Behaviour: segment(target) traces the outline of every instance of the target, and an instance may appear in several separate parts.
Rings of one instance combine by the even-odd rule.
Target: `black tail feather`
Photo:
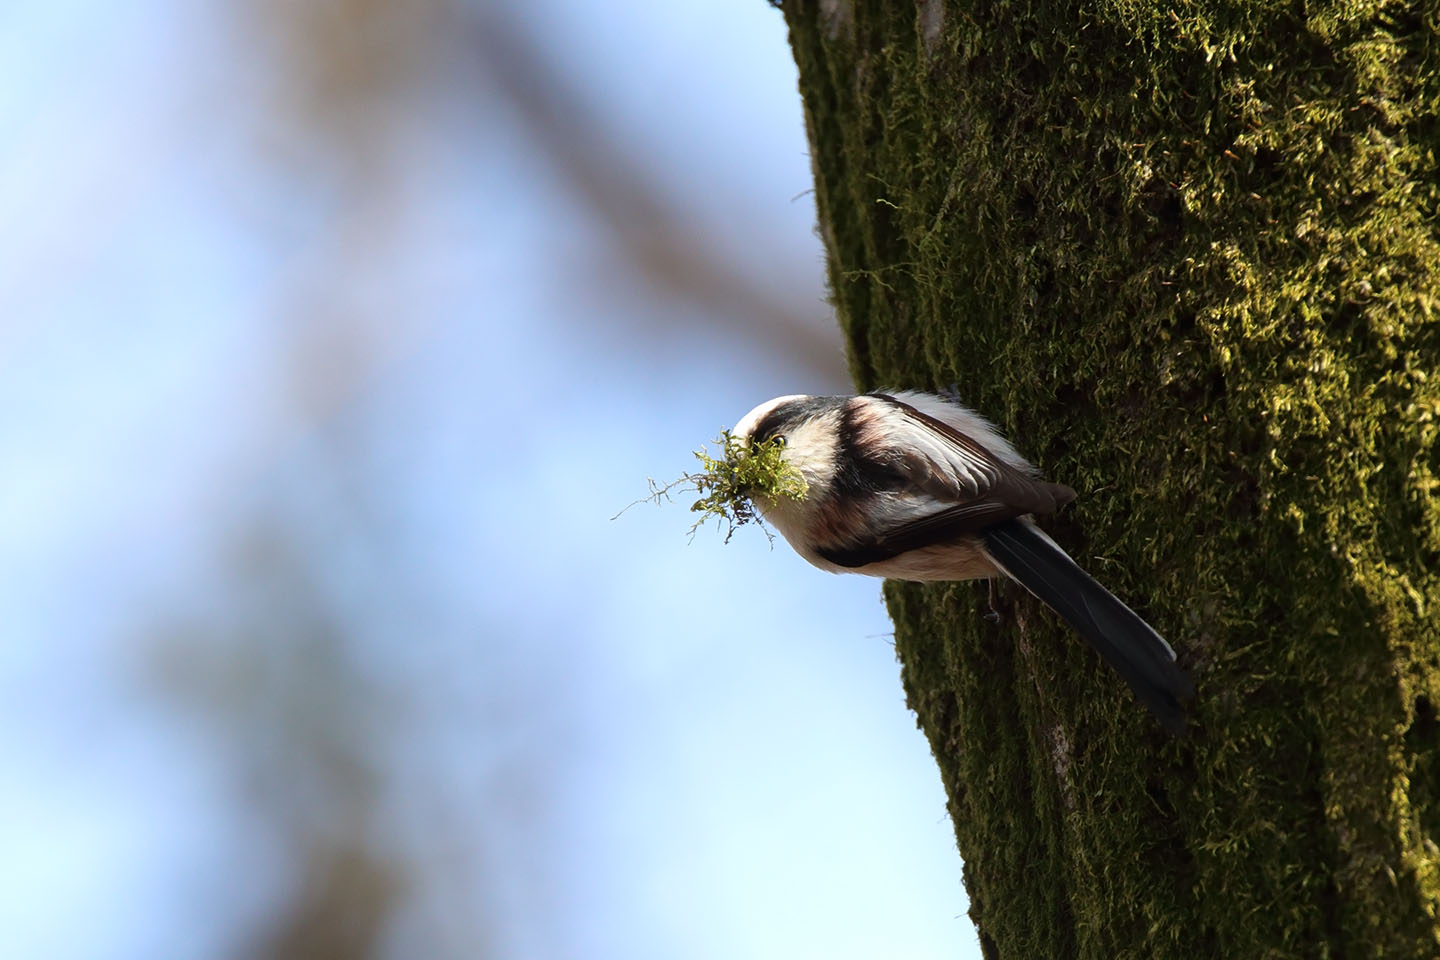
[[[1184,712],[1179,701],[1193,695],[1195,689],[1185,672],[1175,663],[1173,651],[1153,628],[1074,563],[1069,556],[1032,525],[1017,518],[982,530],[986,547],[1003,570],[1072,625],[1128,683],[1135,694],[1173,733],[1184,730]]]

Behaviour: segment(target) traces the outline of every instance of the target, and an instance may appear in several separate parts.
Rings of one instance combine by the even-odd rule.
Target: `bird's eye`
[[[787,442],[787,438],[782,434],[776,434],[772,439],[780,446],[785,446]]]

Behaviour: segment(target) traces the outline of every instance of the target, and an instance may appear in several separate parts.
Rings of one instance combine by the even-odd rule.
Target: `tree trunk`
[[[1433,454],[1440,429],[1440,46],[1434,2],[1137,2],[784,0],[809,128],[830,282],[858,387],[950,388],[998,423],[1023,452],[1081,497],[1047,528],[1080,562],[1170,638],[1200,689],[1186,736],[1168,737],[1113,673],[1056,618],[1013,586],[1001,587],[993,618],[985,584],[886,584],[905,689],[940,766],[983,949],[988,958],[1440,957],[1440,488]]]

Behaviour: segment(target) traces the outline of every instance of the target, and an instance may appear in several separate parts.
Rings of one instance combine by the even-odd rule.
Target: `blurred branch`
[[[276,928],[267,932],[268,940],[255,954],[257,960],[349,960],[382,955],[379,945],[398,892],[393,865],[377,859],[363,844],[312,848],[307,852],[301,890]]]
[[[701,306],[694,314],[723,317],[736,337],[753,345],[755,354],[773,354],[805,367],[816,381],[840,389],[849,385],[839,334],[825,310],[812,312],[762,291],[752,275],[698,230],[662,192],[663,177],[644,169],[633,153],[621,148],[622,138],[604,128],[524,28],[493,4],[471,14],[471,37],[487,82],[512,105],[533,139],[569,187],[613,236],[617,249],[657,292]]]
[[[409,0],[405,4],[384,0],[263,0],[255,10],[241,4],[249,23],[276,46],[275,62],[283,74],[280,86],[283,97],[277,107],[306,138],[332,147],[332,158],[362,166],[389,152],[396,115],[403,115],[422,91],[437,40],[444,35],[452,0]]]
[[[406,882],[409,865],[385,853],[375,821],[379,778],[375,731],[392,723],[390,702],[355,669],[343,619],[316,582],[315,558],[267,513],[261,514],[230,548],[224,614],[179,624],[165,632],[154,648],[156,678],[163,694],[212,731],[216,752],[229,757],[250,808],[282,842],[296,877],[295,891],[268,925],[250,933],[242,955],[260,960],[337,960],[378,955],[378,943]]]
[[[695,223],[682,206],[665,195],[666,176],[647,168],[616,130],[606,127],[550,51],[501,4],[456,4],[449,0],[424,0],[397,6],[384,0],[315,0],[303,4],[268,0],[253,19],[279,50],[283,115],[306,144],[323,146],[345,181],[350,198],[375,213],[395,191],[385,172],[402,122],[417,114],[447,64],[478,72],[481,85],[512,108],[533,148],[545,157],[561,182],[610,236],[604,249],[634,271],[647,290],[692,307],[670,312],[672,330],[681,331],[687,322],[713,336],[726,334],[760,354],[797,364],[815,384],[849,388],[842,341],[826,308],[768,291],[792,287],[786,274],[764,279]],[[784,262],[779,256],[757,262]]]

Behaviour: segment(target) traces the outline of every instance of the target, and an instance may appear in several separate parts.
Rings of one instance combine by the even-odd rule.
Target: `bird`
[[[783,461],[804,479],[803,497],[754,494],[755,507],[803,559],[822,570],[925,582],[1007,577],[1017,582],[1067,622],[1122,676],[1138,699],[1174,734],[1185,730],[1184,702],[1196,692],[1169,643],[1149,624],[1086,572],[1035,523],[1034,516],[1053,513],[1076,497],[1071,487],[1045,481],[986,418],[948,397],[916,390],[843,396],[783,395],[754,407],[730,432],[743,451],[773,440],[779,444]]]

